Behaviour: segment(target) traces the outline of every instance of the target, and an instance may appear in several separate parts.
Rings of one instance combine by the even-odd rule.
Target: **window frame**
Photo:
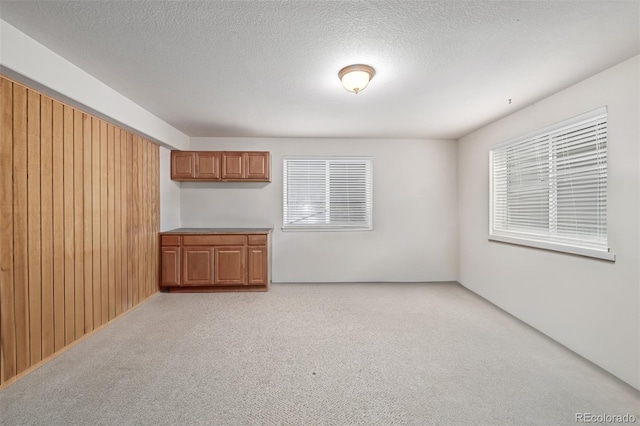
[[[305,155],[292,155],[283,157],[283,209],[282,216],[283,220],[281,230],[288,232],[298,232],[302,231],[307,232],[348,232],[373,231],[373,156],[327,156]],[[365,187],[365,207],[366,225],[331,224],[330,222],[325,225],[319,224],[302,224],[294,225],[286,223],[288,208],[288,161],[326,161],[326,168],[329,169],[331,161],[346,161],[363,162],[365,165],[364,181]],[[330,173],[324,175],[325,182],[324,203],[330,203]],[[324,212],[329,212],[332,210],[328,207]]]
[[[555,133],[589,119],[603,115],[607,116],[607,107],[605,106],[526,134],[489,147],[489,233],[488,240],[532,247],[590,257],[611,261],[615,261],[615,255],[607,245],[606,250],[597,248],[585,247],[570,241],[549,241],[543,236],[532,233],[528,234],[523,231],[503,231],[494,229],[496,196],[494,192],[495,184],[494,161],[494,151],[536,138],[551,137]],[[512,235],[500,235],[501,231]],[[553,196],[551,192],[550,196],[550,204]],[[607,244],[608,242],[608,226],[607,228]],[[607,195],[609,185],[607,180]],[[551,169],[549,175],[554,174]],[[550,162],[556,161],[555,157]],[[552,150],[550,142],[550,154]],[[608,168],[608,157],[606,164]],[[609,204],[607,200],[607,211]],[[606,150],[608,151],[608,144]]]

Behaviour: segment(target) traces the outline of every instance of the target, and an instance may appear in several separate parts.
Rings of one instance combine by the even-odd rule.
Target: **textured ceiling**
[[[640,3],[636,1],[441,1],[108,1],[1,1],[1,18],[188,135],[195,136],[447,138],[457,138],[477,128],[640,53]],[[364,62],[376,68],[376,75],[366,90],[357,96],[342,89],[336,73],[345,65]]]

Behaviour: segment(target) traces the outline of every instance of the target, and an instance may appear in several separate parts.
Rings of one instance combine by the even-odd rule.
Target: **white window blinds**
[[[284,212],[283,229],[326,229],[341,230],[372,229],[372,159],[368,157],[284,157],[284,185],[283,192]]]
[[[554,245],[570,247],[578,250],[562,250],[586,255],[590,251],[608,252],[607,231],[607,113],[604,107],[599,109],[534,133],[496,146],[490,152],[491,182],[491,214],[490,233],[492,237],[510,237],[515,239],[550,243],[549,249]]]

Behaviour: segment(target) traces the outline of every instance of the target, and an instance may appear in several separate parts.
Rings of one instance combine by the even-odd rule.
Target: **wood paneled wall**
[[[159,147],[140,137],[0,76],[0,388],[79,339],[111,321],[158,291],[159,171]]]

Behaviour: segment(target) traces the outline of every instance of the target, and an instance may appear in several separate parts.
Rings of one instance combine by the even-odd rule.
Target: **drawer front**
[[[180,244],[180,235],[162,235],[161,238],[161,246],[179,246]]]
[[[267,235],[248,235],[248,244],[251,245],[266,245],[267,241]]]
[[[204,245],[208,246],[215,245],[246,245],[246,235],[183,235],[183,244],[191,246],[196,245]]]

